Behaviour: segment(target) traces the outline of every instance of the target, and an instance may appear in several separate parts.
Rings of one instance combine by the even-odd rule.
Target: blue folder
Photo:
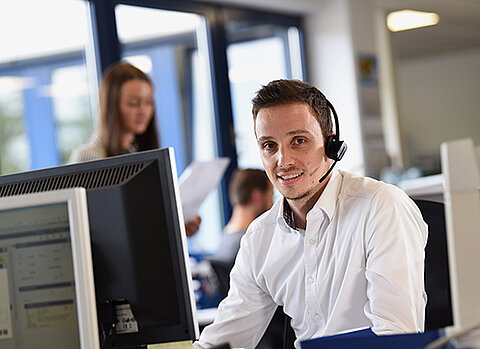
[[[356,331],[338,335],[330,336],[307,340],[301,342],[301,349],[327,349],[332,348],[339,349],[344,348],[367,349],[406,349],[423,349],[427,345],[440,337],[444,337],[444,330],[434,330],[423,333],[388,335],[377,336],[369,329]]]

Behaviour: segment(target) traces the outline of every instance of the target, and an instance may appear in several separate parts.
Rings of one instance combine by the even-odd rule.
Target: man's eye
[[[295,141],[296,144],[301,144],[305,143],[306,140],[302,138],[297,138]]]
[[[269,150],[273,149],[274,148],[274,144],[272,143],[264,143],[263,146],[264,149]]]

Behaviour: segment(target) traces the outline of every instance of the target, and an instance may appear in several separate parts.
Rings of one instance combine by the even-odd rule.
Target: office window
[[[190,162],[212,159],[218,156],[213,107],[205,21],[202,16],[190,13],[126,5],[116,5],[115,10],[118,35],[122,50],[122,59],[127,60],[150,75],[154,83],[154,95],[160,143],[161,147],[174,147],[176,162],[179,176]],[[199,213],[202,218],[201,230],[189,241],[190,252],[212,252],[216,249],[223,225],[222,208],[219,191],[215,191],[206,200]]]
[[[251,100],[257,90],[272,80],[286,78],[291,78],[303,80],[303,72],[299,33],[297,27],[262,24],[256,24],[232,21],[227,27],[229,44],[227,48],[228,74],[231,92],[233,117],[238,168],[263,168],[260,158],[253,129],[253,121],[251,111]]]
[[[51,76],[51,85],[48,91],[48,95],[52,100],[58,139],[57,139],[62,163],[68,162],[72,150],[80,144],[84,142],[89,138],[93,131],[94,126],[91,114],[91,102],[90,100],[87,73],[84,65],[76,65],[67,67],[54,69]]]
[[[72,148],[86,140],[85,136],[91,128],[92,118],[91,92],[86,66],[86,51],[89,47],[87,19],[87,2],[75,0],[44,0],[40,1],[19,0],[11,2],[0,2],[0,45],[0,81],[3,81],[0,96],[1,109],[0,122],[13,129],[0,141],[2,146],[0,164],[0,174],[59,165],[65,162]],[[72,121],[72,113],[81,113],[83,131],[77,131],[75,127],[66,126]],[[80,108],[78,99],[65,96],[75,94],[83,101]],[[70,68],[78,74],[65,75]]]
[[[28,168],[29,150],[22,115],[23,115],[22,100],[21,92],[27,83],[24,79],[13,77],[0,77],[0,165],[1,173],[12,173],[21,171]]]

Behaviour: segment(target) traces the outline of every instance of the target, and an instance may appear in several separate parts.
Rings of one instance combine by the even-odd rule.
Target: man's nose
[[[287,168],[293,165],[295,161],[292,150],[290,148],[286,146],[281,146],[278,155],[277,165],[282,168]]]

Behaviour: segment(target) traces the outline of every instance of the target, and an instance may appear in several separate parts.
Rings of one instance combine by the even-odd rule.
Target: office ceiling
[[[436,26],[392,33],[392,43],[396,59],[404,60],[456,51],[480,48],[480,0],[370,0],[377,6],[384,9],[386,13],[394,10],[407,9],[405,8],[439,13],[440,21]],[[321,10],[321,3],[327,0],[206,0],[208,1],[252,6],[267,9],[300,14],[306,14]],[[365,0],[353,0],[357,1],[367,1]]]
[[[434,55],[456,51],[480,48],[480,1],[474,0],[377,0],[378,5],[384,8],[386,12],[406,8],[438,13],[440,17],[440,23],[434,26],[392,33],[392,45],[397,59],[402,60]]]

